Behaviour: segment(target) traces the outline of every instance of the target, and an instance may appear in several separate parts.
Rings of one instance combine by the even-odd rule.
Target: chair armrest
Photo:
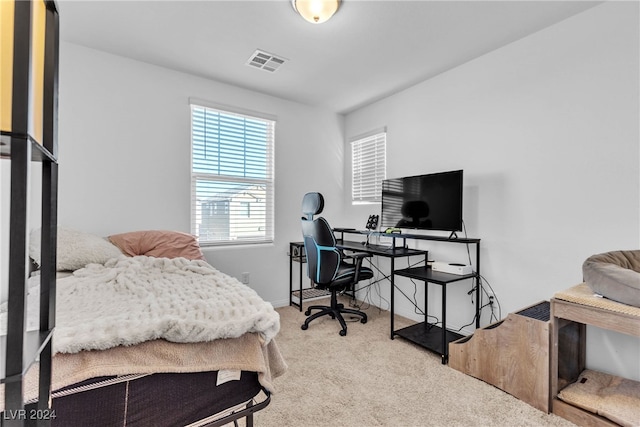
[[[350,258],[354,260],[355,268],[354,283],[357,283],[359,280],[360,270],[362,263],[363,259],[372,256],[370,253],[362,252],[354,252],[349,254],[345,254],[345,257]]]

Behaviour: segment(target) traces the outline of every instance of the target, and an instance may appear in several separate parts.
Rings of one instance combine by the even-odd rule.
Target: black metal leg
[[[448,347],[447,343],[446,310],[446,297],[447,287],[445,283],[442,286],[442,352],[443,350],[442,359],[442,364],[448,364]]]
[[[476,246],[476,276],[475,280],[476,290],[476,329],[480,327],[480,316],[481,312],[480,299],[481,292],[480,288],[481,284],[480,265],[480,243],[478,242]]]
[[[429,308],[428,303],[429,300],[428,295],[429,283],[428,281],[424,281],[425,293],[425,297],[424,301],[425,307],[425,323],[428,323],[428,311],[429,313],[428,306]]]
[[[303,269],[303,254],[302,256],[303,247],[299,247],[298,250],[299,262],[300,260],[299,267],[299,290],[300,300],[299,311],[302,312],[303,294],[303,277],[302,273]]]
[[[390,267],[391,272],[390,275],[391,288],[390,305],[390,337],[393,341],[394,337],[394,296],[395,292],[394,269],[395,271],[394,259],[392,256],[390,259],[391,266]]]
[[[293,245],[290,244],[289,253],[289,286],[290,284],[289,291],[289,301],[290,299],[289,306],[293,305],[293,298],[292,293],[293,285],[292,281],[293,273]]]
[[[289,292],[289,306],[293,305],[298,306],[300,312],[302,311],[303,297],[303,273],[303,252],[304,247],[294,243],[290,241],[289,256],[289,283],[290,287]],[[293,264],[296,258],[300,265],[299,268],[299,303],[295,303],[293,300]],[[295,252],[296,248],[298,252],[297,259],[295,253]]]

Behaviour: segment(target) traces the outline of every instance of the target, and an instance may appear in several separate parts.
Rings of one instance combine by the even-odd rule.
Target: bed
[[[252,425],[253,413],[268,405],[274,388],[272,380],[287,369],[275,340],[280,326],[278,313],[254,291],[234,278],[222,273],[206,262],[195,239],[189,234],[154,230],[119,234],[104,238],[60,227],[58,231],[56,326],[53,337],[52,399],[51,425],[56,426],[219,426],[246,416],[246,425]],[[39,278],[36,270],[28,282],[27,328],[36,329],[38,321]],[[24,388],[26,404],[34,404],[37,398],[37,365],[27,371]],[[38,230],[31,235],[30,256],[39,264]],[[6,319],[0,316],[0,330],[6,327]],[[6,304],[0,307],[0,314],[5,315]]]

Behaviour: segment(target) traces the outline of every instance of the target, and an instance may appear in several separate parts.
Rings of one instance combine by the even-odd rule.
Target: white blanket
[[[142,342],[161,338],[168,341],[185,343],[209,341],[222,338],[236,338],[248,332],[260,333],[267,344],[279,331],[279,316],[270,303],[261,299],[255,291],[234,278],[222,273],[203,261],[192,261],[182,258],[169,259],[139,256],[131,258],[112,259],[104,265],[92,264],[74,272],[73,276],[57,281],[57,296],[56,325],[53,340],[54,353],[73,353],[85,350],[102,350],[122,345],[134,345]]]

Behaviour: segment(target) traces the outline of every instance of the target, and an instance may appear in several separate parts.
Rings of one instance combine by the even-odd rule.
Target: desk
[[[375,255],[390,258],[391,263],[389,275],[384,278],[389,280],[391,284],[390,317],[390,338],[394,339],[396,335],[441,355],[443,364],[447,364],[449,353],[448,344],[464,336],[460,334],[446,329],[446,297],[448,284],[470,279],[475,280],[475,318],[476,328],[480,328],[480,239],[470,238],[452,238],[440,236],[432,236],[408,234],[389,234],[378,232],[362,231],[350,229],[334,229],[341,235],[337,246],[343,249],[365,252]],[[472,245],[476,246],[476,272],[466,275],[458,275],[434,271],[426,265],[428,251],[407,248],[406,240],[423,240]],[[425,285],[425,321],[397,330],[394,329],[395,287],[395,275],[423,281]],[[429,283],[442,287],[441,308],[442,314],[442,328],[426,322],[426,316],[428,312],[428,287]],[[392,237],[392,247],[354,242],[344,240],[344,234],[373,235]],[[395,258],[422,254],[426,257],[424,266],[396,270],[394,262]],[[397,239],[402,239],[403,247],[395,247]]]
[[[390,258],[390,273],[381,280],[388,279],[391,285],[390,314],[390,338],[394,339],[395,334],[394,327],[394,307],[395,285],[395,274],[397,274],[395,267],[395,259],[400,258],[419,255],[424,255],[424,262],[426,266],[428,258],[428,251],[412,249],[404,247],[392,247],[381,245],[368,244],[364,245],[359,242],[339,240],[337,246],[343,250],[364,252],[373,255]]]
[[[329,296],[331,292],[318,290],[312,287],[307,288],[303,288],[303,265],[306,261],[303,242],[290,242],[289,245],[290,301],[290,305],[298,307],[301,312],[303,299],[314,298],[320,296],[315,293],[323,291],[325,295]],[[391,248],[387,246],[379,245],[364,245],[360,242],[339,240],[337,247],[344,250],[351,251],[365,252],[374,255],[391,258],[391,271],[395,270],[394,259],[396,258],[417,255],[425,255],[425,264],[428,252],[424,251],[405,248]],[[300,263],[299,275],[298,276],[299,289],[294,291],[293,286],[293,267],[294,263]],[[389,279],[393,286],[393,275],[391,274],[382,279]],[[293,295],[298,292],[299,303],[293,300]],[[393,331],[393,316],[391,320],[392,329]],[[309,293],[314,290],[313,294]],[[393,333],[391,338],[393,339]]]
[[[480,239],[464,238],[451,238],[439,236],[431,236],[407,234],[395,234],[389,235],[384,233],[337,228],[334,232],[341,235],[336,235],[338,248],[349,251],[363,252],[390,259],[390,273],[379,280],[389,280],[391,284],[390,313],[390,339],[394,339],[396,335],[441,355],[443,364],[448,363],[449,350],[448,343],[463,337],[462,335],[446,329],[446,296],[448,284],[470,279],[475,280],[475,318],[476,328],[480,328]],[[466,275],[457,275],[434,271],[426,265],[428,258],[428,251],[408,248],[406,244],[406,240],[425,240],[474,245],[476,246],[476,272]],[[425,321],[399,330],[394,330],[395,289],[395,275],[423,281],[425,285]],[[426,317],[428,313],[428,286],[429,282],[442,287],[442,328],[427,322]],[[391,246],[368,244],[343,239],[345,234],[352,234],[364,236],[374,235],[390,237],[394,240]],[[424,255],[424,266],[395,270],[395,259],[404,257]],[[293,241],[290,245],[290,291],[292,291],[292,264],[294,260],[293,251],[294,246],[303,251],[303,243]],[[301,304],[302,302],[302,258],[301,260],[300,280]],[[402,239],[403,247],[395,247],[395,239]],[[299,305],[294,303],[290,300],[290,305]]]

